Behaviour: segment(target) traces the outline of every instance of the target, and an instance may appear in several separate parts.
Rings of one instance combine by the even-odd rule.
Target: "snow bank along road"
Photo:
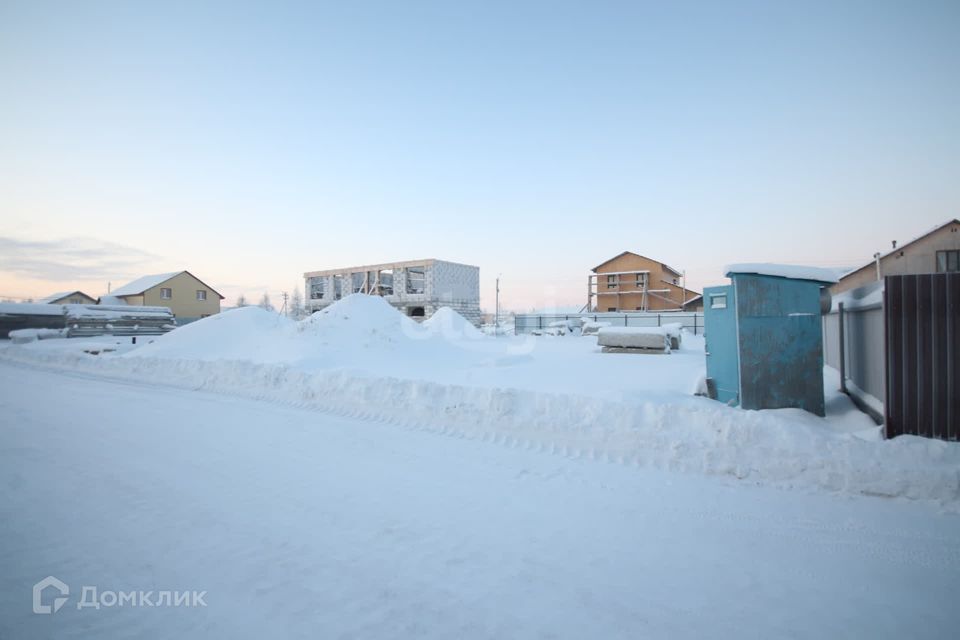
[[[960,620],[955,600],[960,586],[960,517],[923,502],[770,489],[722,476],[705,477],[562,456],[246,399],[44,371],[2,363],[0,372],[0,638],[136,637],[487,638],[524,637],[593,638],[776,637],[955,637]],[[205,607],[78,606],[83,585],[118,592],[203,591]],[[69,598],[57,613],[33,614],[31,587],[50,574],[70,586]]]

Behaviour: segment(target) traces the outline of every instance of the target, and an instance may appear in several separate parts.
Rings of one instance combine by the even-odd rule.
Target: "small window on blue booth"
[[[710,309],[725,309],[727,306],[727,294],[711,294],[710,297]]]

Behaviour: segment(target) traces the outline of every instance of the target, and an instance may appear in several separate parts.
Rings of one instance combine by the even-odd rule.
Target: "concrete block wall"
[[[424,318],[428,318],[442,306],[451,307],[478,327],[482,320],[479,305],[479,267],[438,260],[428,260],[423,263],[424,271],[424,293],[407,293],[407,268],[393,270],[393,294],[384,296],[385,300],[406,315],[410,315],[413,307],[424,307]],[[334,275],[305,277],[305,300],[308,309],[312,311],[321,309],[334,303]],[[319,300],[310,298],[312,284],[321,279],[326,282],[325,297]],[[343,269],[343,283],[342,298],[353,293],[350,275],[355,269]],[[386,269],[390,265],[381,265]]]

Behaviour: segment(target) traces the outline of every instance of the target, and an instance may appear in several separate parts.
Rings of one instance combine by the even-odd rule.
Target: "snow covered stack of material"
[[[661,327],[642,328],[638,327],[606,327],[599,330],[598,335],[598,345],[602,347],[604,352],[630,352],[669,353],[671,349],[669,337],[666,329]]]
[[[589,335],[596,335],[603,327],[609,327],[612,323],[601,321],[587,321],[582,324],[582,335],[586,336]]]
[[[449,340],[459,340],[463,339],[472,340],[482,339],[486,336],[464,317],[451,308],[444,306],[439,309],[428,319],[421,324],[432,334],[437,335]]]
[[[16,330],[49,328],[50,329],[61,329],[65,327],[65,316],[64,305],[16,303],[0,303],[0,339],[8,337],[9,333]]]
[[[62,338],[66,337],[64,329],[50,329],[42,328],[40,329],[22,329],[10,331],[9,336],[13,344],[24,344],[40,340]]]
[[[682,323],[669,323],[663,325],[663,329],[666,331],[670,341],[671,350],[679,350],[682,340]]]
[[[176,322],[170,308],[164,307],[126,305],[122,306],[98,305],[72,305],[64,305],[68,337],[83,337],[107,335],[129,336],[144,335],[161,335],[177,327]]]

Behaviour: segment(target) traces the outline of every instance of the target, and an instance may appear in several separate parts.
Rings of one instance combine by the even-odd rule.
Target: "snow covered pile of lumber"
[[[672,350],[679,350],[682,340],[682,331],[683,325],[680,323],[669,323],[663,325],[663,328],[666,332],[670,340],[670,345]]]
[[[669,353],[671,349],[669,336],[666,327],[604,327],[598,331],[598,345],[605,348],[605,350],[623,349],[653,351]]]
[[[13,344],[24,344],[38,340],[53,339],[66,337],[65,330],[60,329],[38,328],[40,329],[29,328],[25,329],[13,330],[9,331],[9,337]]]
[[[139,335],[160,335],[176,328],[176,322],[170,309],[163,307],[141,306],[77,305],[63,305],[68,338],[107,335],[132,336]]]
[[[596,335],[602,328],[611,326],[611,322],[601,321],[585,321],[582,326],[582,335]]]

